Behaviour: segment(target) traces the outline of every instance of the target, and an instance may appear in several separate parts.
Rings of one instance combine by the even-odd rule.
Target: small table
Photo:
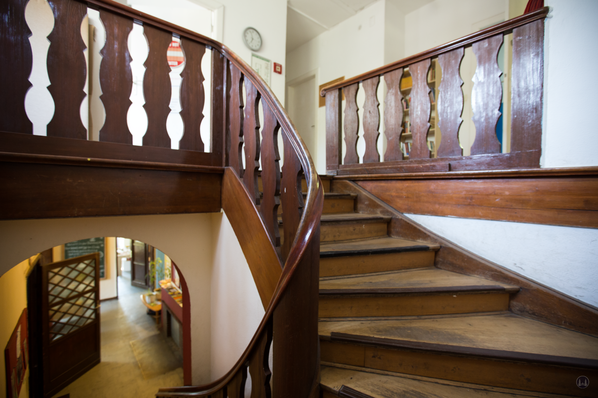
[[[145,293],[140,296],[142,302],[147,308],[155,313],[156,322],[159,327],[160,325],[160,312],[162,308],[161,296],[153,293]],[[153,295],[153,299],[149,298]]]

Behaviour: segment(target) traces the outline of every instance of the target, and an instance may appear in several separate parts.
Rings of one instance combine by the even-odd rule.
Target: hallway
[[[153,397],[160,387],[183,385],[183,368],[172,364],[182,364],[181,358],[176,358],[160,336],[154,318],[146,314],[146,309],[138,297],[147,290],[131,286],[130,273],[124,272],[124,276],[118,278],[118,300],[110,300],[101,303],[101,363],[54,396],[62,397],[69,393],[69,398],[89,398],[120,397],[124,398],[143,397]],[[138,352],[137,358],[133,346],[141,346],[148,348],[147,342],[152,343],[158,342],[162,347],[159,348],[164,354],[149,361]],[[154,377],[147,369],[164,363],[147,363],[155,360],[164,361],[170,370]],[[146,370],[145,379],[142,367]],[[137,360],[141,358],[142,366]]]

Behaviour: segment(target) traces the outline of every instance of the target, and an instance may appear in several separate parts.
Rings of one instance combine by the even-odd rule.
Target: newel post
[[[341,102],[339,98],[340,93],[340,89],[334,89],[326,92],[326,166],[327,174],[332,175],[336,175],[339,167],[342,154],[342,145],[341,141],[342,137],[341,122]]]
[[[319,359],[320,361],[318,330],[318,311],[320,232],[318,223],[312,239],[307,246],[303,257],[289,283],[274,313],[273,360],[273,398],[319,398]]]

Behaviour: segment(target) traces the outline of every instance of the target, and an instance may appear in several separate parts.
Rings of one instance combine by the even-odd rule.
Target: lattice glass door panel
[[[62,302],[49,309],[49,319],[50,341],[54,341],[92,322],[96,319],[96,309],[95,292],[93,291],[82,296]]]

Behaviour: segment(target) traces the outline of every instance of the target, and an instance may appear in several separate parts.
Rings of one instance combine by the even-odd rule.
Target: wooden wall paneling
[[[326,163],[327,173],[334,174],[338,168],[342,157],[342,137],[341,120],[342,104],[340,100],[339,101],[340,90],[331,90],[326,95]]]
[[[32,85],[28,79],[32,69],[32,52],[29,40],[31,32],[25,19],[25,10],[27,3],[20,0],[5,0],[0,3],[0,20],[4,21],[0,26],[0,73],[0,85],[2,93],[0,97],[0,131],[4,131],[29,134],[33,134],[33,127],[25,111],[25,97],[27,92]]]
[[[211,110],[211,152],[216,157],[220,159],[220,165],[224,166],[227,162],[226,157],[227,150],[226,146],[227,138],[228,114],[226,110],[228,93],[227,86],[229,80],[227,80],[228,70],[226,58],[219,51],[211,50],[212,60],[212,87]]]
[[[357,144],[359,128],[359,118],[358,111],[359,109],[356,100],[357,93],[359,88],[359,82],[343,89],[346,100],[344,114],[344,137],[346,145],[346,152],[343,164],[355,164],[359,163],[359,160],[357,152]]]
[[[409,66],[409,71],[412,77],[413,82],[411,94],[410,119],[413,143],[410,154],[410,159],[426,159],[430,158],[430,151],[427,144],[427,136],[430,126],[430,122],[431,107],[429,95],[430,89],[427,82],[427,76],[431,63],[430,59],[426,59],[415,64]]]
[[[385,133],[387,140],[387,147],[384,158],[384,162],[391,161],[398,161],[403,160],[403,154],[401,150],[400,142],[403,129],[403,108],[402,101],[403,97],[400,90],[400,84],[403,74],[403,69],[399,69],[386,73],[384,77],[387,87],[387,94],[385,102],[385,111],[384,115],[385,121]]]
[[[226,169],[222,185],[222,206],[233,227],[250,269],[263,305],[266,310],[274,293],[282,271],[282,266],[277,253],[271,241],[265,226],[260,218],[259,213],[240,180],[232,170]]]
[[[282,179],[281,196],[283,211],[282,219],[284,236],[282,250],[282,258],[286,259],[292,246],[302,213],[303,207],[303,197],[301,187],[302,168],[298,158],[286,134],[283,130],[284,162],[282,170]]]
[[[271,398],[272,394],[271,392],[270,381],[272,373],[269,367],[269,360],[270,346],[272,342],[272,324],[270,320],[265,333],[262,333],[249,359],[249,373],[251,377],[251,398]]]
[[[171,70],[167,60],[167,54],[168,48],[172,40],[172,34],[148,25],[144,25],[144,33],[147,39],[149,48],[149,53],[144,65],[146,68],[143,85],[145,102],[144,106],[148,119],[148,127],[146,133],[143,137],[143,146],[151,146],[169,148],[171,147],[171,141],[166,128],[166,121],[171,110],[169,106],[172,92],[169,74]]]
[[[543,50],[544,44],[544,19],[513,29],[512,93],[511,112],[512,121],[511,126],[511,152],[535,150],[541,150],[542,122],[542,107],[544,68],[543,62],[544,58]]]
[[[183,213],[216,212],[221,209],[221,175],[216,173],[152,170],[122,168],[0,162],[0,183],[7,194],[0,195],[0,219],[7,220],[14,219],[55,218]]]
[[[512,179],[508,178],[425,180],[367,181],[360,181],[359,185],[402,213],[447,216],[517,222],[598,228],[598,176],[593,177],[545,178],[522,178]]]
[[[260,95],[256,88],[249,79],[245,79],[246,103],[244,110],[244,124],[243,129],[245,145],[244,144],[245,160],[245,170],[243,174],[243,181],[254,203],[259,205],[260,195],[258,187],[258,175],[260,151],[260,140],[259,105]]]
[[[278,147],[278,134],[280,129],[280,125],[268,104],[264,101],[263,105],[264,117],[264,127],[262,131],[262,148],[261,152],[262,160],[262,170],[263,198],[260,205],[260,210],[262,217],[274,246],[279,250],[281,245],[279,228],[278,223],[278,210],[280,203],[280,195],[281,175],[279,162],[280,158]]]
[[[206,51],[205,45],[182,37],[181,43],[185,58],[185,67],[181,74],[182,78],[180,92],[181,110],[180,114],[184,124],[184,132],[179,144],[179,148],[182,149],[204,152],[204,144],[202,140],[200,131],[201,123],[204,117],[203,113],[205,100],[204,81],[204,76],[201,69],[202,59]],[[215,119],[215,123],[221,119]]]
[[[363,163],[372,163],[380,161],[380,155],[378,151],[377,144],[379,135],[380,117],[379,104],[377,96],[377,92],[380,80],[379,76],[376,76],[367,80],[362,83],[364,88],[366,98],[364,106],[364,137],[366,149],[363,158]]]
[[[105,122],[99,134],[99,140],[104,141],[127,144],[132,144],[132,136],[127,125],[127,115],[131,102],[130,98],[133,81],[130,64],[132,59],[128,49],[128,37],[133,28],[133,21],[110,12],[100,9],[100,17],[106,29],[106,42],[100,53],[102,57],[99,74],[102,93],[101,98],[105,111]]]
[[[229,165],[237,174],[240,178],[242,175],[242,161],[241,161],[243,142],[243,106],[244,108],[242,87],[244,77],[238,68],[231,63],[230,66],[230,75],[231,79],[230,84],[230,104],[229,108],[230,112],[230,134]]]
[[[80,32],[83,19],[87,13],[87,5],[79,2],[67,0],[49,0],[55,19],[54,28],[48,37],[50,44],[47,61],[49,78],[51,83],[48,89],[54,100],[55,108],[54,115],[47,127],[47,136],[83,139],[87,139],[87,131],[81,120],[80,111],[81,104],[86,95],[83,90],[86,82],[87,70],[85,57],[83,52],[86,48]]]
[[[460,76],[460,67],[464,54],[464,48],[460,48],[438,56],[438,60],[442,71],[442,78],[439,90],[437,104],[438,126],[442,134],[442,137],[438,151],[437,157],[462,156],[463,151],[459,143],[458,134],[460,125],[463,121],[461,117],[463,110],[463,93],[461,87],[464,83]]]
[[[498,52],[503,42],[503,35],[500,34],[472,44],[472,48],[477,60],[477,68],[473,78],[474,84],[471,95],[472,101],[473,119],[476,129],[476,136],[471,149],[471,155],[501,153],[501,147],[495,132],[496,125],[501,114],[499,110],[502,99],[502,84],[500,78],[502,74],[497,62]]]

